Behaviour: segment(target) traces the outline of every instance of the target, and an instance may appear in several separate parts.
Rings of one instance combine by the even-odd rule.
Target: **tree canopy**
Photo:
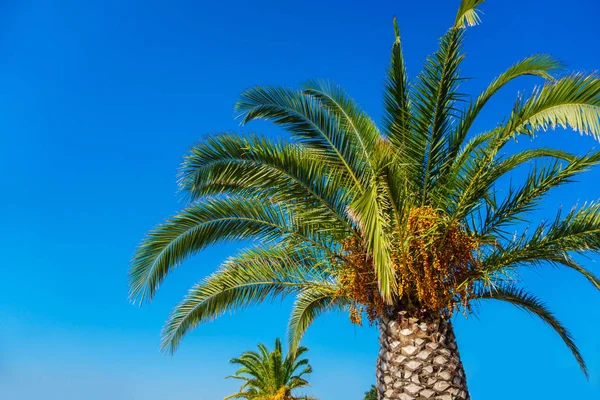
[[[353,322],[361,323],[365,314],[372,321],[400,313],[448,316],[457,310],[469,313],[473,302],[484,300],[506,301],[539,317],[559,334],[587,374],[586,365],[570,334],[539,299],[519,285],[517,271],[523,268],[552,266],[576,270],[600,290],[600,281],[573,256],[600,252],[600,205],[594,201],[582,204],[536,225],[527,219],[548,193],[599,163],[600,153],[572,154],[557,148],[530,148],[509,153],[507,144],[524,137],[533,138],[557,127],[600,138],[600,77],[594,73],[563,73],[563,64],[546,54],[535,54],[512,65],[490,82],[482,92],[472,97],[461,92],[464,35],[469,27],[480,22],[477,8],[483,0],[463,0],[452,26],[440,40],[438,50],[426,59],[421,74],[408,78],[397,22],[383,97],[384,121],[377,125],[342,88],[330,81],[312,80],[297,88],[258,85],[242,92],[235,108],[243,125],[266,119],[286,131],[289,137],[279,140],[256,134],[221,134],[210,136],[192,148],[180,167],[179,186],[189,201],[184,209],[148,233],[134,256],[130,276],[131,300],[141,303],[151,300],[165,277],[183,261],[214,244],[228,241],[251,240],[254,245],[229,258],[217,271],[195,285],[171,315],[163,330],[163,348],[172,353],[188,331],[223,314],[278,297],[295,296],[288,330],[290,347],[297,347],[306,329],[319,315],[332,310],[348,310]],[[529,95],[519,94],[503,121],[485,130],[474,130],[474,123],[491,98],[508,84],[526,75],[541,79]],[[529,175],[504,187],[500,182],[519,168],[529,167]]]

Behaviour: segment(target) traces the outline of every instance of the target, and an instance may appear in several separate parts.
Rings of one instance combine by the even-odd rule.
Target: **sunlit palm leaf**
[[[335,236],[346,236],[354,230],[346,213],[347,202],[352,198],[352,182],[338,169],[330,166],[305,148],[287,143],[278,143],[261,136],[243,136],[228,134],[214,136],[195,146],[186,157],[180,169],[180,186],[183,191],[190,194],[192,200],[214,195],[233,194],[240,196],[263,197],[265,201],[274,202],[293,208],[297,216],[305,221],[325,227]],[[302,204],[296,203],[299,198],[304,199]]]
[[[545,54],[539,54],[527,58],[513,65],[492,81],[486,89],[479,95],[475,101],[470,104],[464,115],[463,115],[453,136],[450,148],[451,155],[457,153],[468,133],[473,123],[483,108],[492,97],[501,89],[516,78],[529,75],[536,76],[549,80],[554,80],[552,73],[564,67],[561,63],[550,56]]]
[[[250,198],[230,198],[209,199],[192,205],[150,232],[138,249],[134,258],[130,275],[131,298],[141,302],[151,299],[162,280],[170,270],[192,255],[212,244],[228,240],[257,239],[264,241],[276,241],[288,238],[312,244],[326,251],[331,250],[314,235],[324,235],[309,228],[301,221],[279,206]]]
[[[587,170],[600,162],[600,153],[598,152],[582,157],[573,157],[565,167],[558,161],[545,167],[532,169],[523,186],[515,190],[510,187],[508,195],[496,209],[490,211],[484,221],[479,234],[485,236],[492,232],[503,233],[499,229],[508,224],[523,221],[522,215],[535,209],[544,195],[552,189],[572,181],[573,177]],[[562,160],[568,160],[569,153],[559,154]]]
[[[254,87],[243,92],[235,108],[241,113],[243,123],[258,119],[266,119],[284,127],[295,137],[303,143],[334,164],[343,166],[358,188],[362,188],[361,179],[368,161],[361,150],[356,136],[346,134],[344,127],[331,111],[321,106],[321,102],[314,97],[302,91],[279,87]]]
[[[300,342],[305,332],[318,316],[330,310],[342,308],[347,303],[347,299],[342,296],[336,297],[336,291],[338,288],[333,284],[330,286],[323,286],[308,288],[301,291],[296,300],[293,307],[288,327],[288,340],[290,349],[295,349]]]
[[[461,171],[456,171],[457,177],[449,183],[446,190],[453,190],[446,199],[449,208],[454,220],[461,220],[484,204],[485,197],[501,177],[521,166],[532,161],[543,158],[568,161],[574,159],[571,154],[559,150],[540,148],[542,149],[525,150],[508,157],[490,159],[488,154],[481,152],[471,157]]]
[[[342,125],[344,131],[351,135],[355,136],[360,149],[364,152],[364,158],[367,162],[367,166],[371,166],[370,165],[377,142],[382,138],[378,128],[374,122],[347,94],[340,86],[330,81],[318,80],[314,80],[307,82],[304,86],[305,92],[309,95],[322,102],[327,109],[336,116]]]
[[[422,168],[419,180],[421,188],[421,204],[429,204],[429,191],[432,187],[441,169],[447,162],[449,142],[453,120],[458,117],[454,104],[463,97],[457,91],[460,80],[459,73],[459,67],[464,57],[460,52],[463,36],[463,30],[450,29],[441,40],[439,50],[427,59],[422,73],[417,77],[417,81],[411,94],[412,113],[415,117],[414,124],[415,135],[425,138],[426,147],[419,150],[421,154],[420,164]]]
[[[544,264],[561,265],[579,272],[595,286],[599,287],[598,278],[572,260],[568,253],[580,253],[591,252],[600,253],[600,204],[594,203],[578,208],[574,208],[563,218],[559,212],[552,224],[541,224],[530,234],[525,233],[515,238],[500,248],[498,248],[482,259],[482,270],[488,274],[504,274],[519,267],[528,266],[539,266]]]
[[[385,301],[391,304],[393,298],[393,294],[397,284],[391,260],[391,244],[389,234],[390,221],[384,210],[390,206],[387,202],[386,194],[378,179],[374,179],[369,188],[357,199],[350,206],[351,212],[361,229],[367,251],[372,254],[374,266],[377,273],[379,287],[382,295]]]
[[[390,66],[388,68],[384,94],[384,101],[385,111],[383,121],[384,132],[396,151],[394,164],[398,166],[400,172],[399,177],[402,181],[398,183],[407,190],[416,191],[419,187],[419,177],[421,173],[423,155],[427,145],[426,136],[413,133],[411,125],[411,109],[409,91],[409,84],[402,49],[402,44],[396,18],[393,21],[395,41],[392,47]]]
[[[311,250],[298,251],[295,246],[276,246],[249,250],[227,261],[220,270],[192,288],[186,297],[173,312],[163,331],[163,348],[172,352],[176,349],[184,335],[191,329],[200,323],[212,320],[225,312],[243,308],[280,295],[288,295],[313,287],[328,287],[327,274],[315,266],[314,255]]]
[[[523,103],[518,102],[514,110],[504,135],[508,136],[520,133],[530,133],[541,130],[560,128],[570,128],[583,134],[591,135],[596,139],[600,139],[600,78],[594,74],[590,75],[574,74],[560,79],[554,83],[549,83],[534,91],[533,95]]]
[[[454,25],[455,28],[464,28],[468,26],[474,26],[479,24],[480,22],[479,12],[476,7],[482,4],[485,0],[462,0],[461,4],[457,13]]]

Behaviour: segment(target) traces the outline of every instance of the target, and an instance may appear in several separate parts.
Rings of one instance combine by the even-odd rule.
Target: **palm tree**
[[[175,352],[186,332],[225,313],[282,296],[295,295],[288,331],[290,347],[295,348],[314,318],[330,310],[349,310],[351,321],[360,324],[364,316],[379,326],[381,350],[377,362],[377,388],[382,399],[443,398],[469,399],[466,381],[450,319],[458,310],[468,314],[476,301],[493,300],[508,302],[541,318],[562,337],[586,375],[588,369],[570,334],[537,297],[520,287],[516,270],[529,267],[557,266],[576,270],[600,290],[600,280],[578,263],[573,255],[600,251],[600,203],[586,203],[537,226],[527,222],[527,215],[538,208],[547,193],[600,162],[600,152],[577,155],[553,148],[534,148],[507,154],[507,144],[559,126],[600,138],[600,76],[581,73],[554,75],[563,66],[549,55],[533,55],[504,70],[477,98],[469,99],[458,91],[464,32],[479,21],[477,8],[484,0],[463,0],[453,25],[441,39],[439,49],[427,59],[421,72],[409,85],[397,23],[384,95],[385,117],[378,127],[340,87],[325,81],[311,81],[298,90],[282,87],[255,87],[243,92],[236,106],[243,124],[263,118],[289,131],[290,140],[274,140],[258,135],[221,134],[208,138],[190,150],[181,167],[180,188],[189,198],[189,206],[148,234],[133,258],[130,279],[131,299],[141,303],[151,300],[165,276],[184,260],[217,242],[252,239],[255,245],[228,259],[217,272],[195,285],[175,309],[164,328],[162,347]],[[509,82],[526,75],[538,77],[544,82],[528,96],[519,96],[506,120],[487,131],[474,132],[472,125],[489,100]],[[532,168],[523,182],[513,182],[507,190],[499,190],[499,180],[527,164]]]
[[[309,350],[305,347],[300,347],[283,357],[282,345],[280,339],[276,339],[274,350],[270,352],[264,344],[258,344],[259,352],[251,351],[244,352],[240,357],[231,359],[230,363],[242,365],[235,375],[227,377],[244,381],[240,391],[224,398],[225,400],[232,399],[263,400],[290,400],[313,399],[306,396],[298,397],[292,396],[292,391],[299,388],[308,386],[308,382],[302,377],[312,371],[307,359],[300,359],[301,355]]]
[[[377,389],[375,385],[372,385],[369,391],[365,392],[365,396],[363,400],[377,400]]]

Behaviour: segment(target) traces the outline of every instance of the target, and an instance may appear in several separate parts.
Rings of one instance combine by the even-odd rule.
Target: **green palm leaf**
[[[231,134],[210,137],[204,142],[195,146],[185,158],[180,170],[180,188],[195,201],[203,197],[227,194],[256,197],[286,205],[294,209],[295,214],[302,220],[327,227],[334,236],[346,236],[354,230],[346,213],[347,200],[352,194],[352,182],[337,168],[333,168],[321,159],[300,146],[287,143],[274,143],[264,137],[255,135],[244,137]],[[304,201],[301,206],[297,206],[295,200],[301,197]]]
[[[240,99],[236,105],[236,110],[241,113],[243,123],[258,119],[266,119],[284,127],[297,139],[333,164],[342,166],[355,183],[358,189],[362,188],[361,181],[365,172],[365,166],[368,162],[360,148],[360,145],[354,135],[348,135],[340,122],[331,111],[321,106],[321,102],[314,97],[299,90],[294,90],[281,87],[256,87],[247,90],[241,94]]]
[[[457,13],[454,25],[455,28],[464,28],[470,26],[478,25],[480,22],[479,12],[476,7],[482,4],[485,0],[462,0],[461,4]]]
[[[423,152],[426,147],[426,138],[422,135],[415,135],[411,129],[411,109],[409,91],[409,84],[403,56],[401,40],[396,18],[393,21],[395,37],[395,41],[392,47],[391,59],[386,81],[384,96],[384,102],[385,110],[383,124],[385,134],[396,150],[396,158],[395,163],[401,163],[402,186],[417,191]]]
[[[478,296],[479,299],[496,300],[504,301],[514,305],[540,318],[559,334],[576,359],[583,373],[588,377],[588,370],[585,362],[569,331],[561,324],[539,299],[521,289],[516,288],[512,286],[498,286],[492,289],[484,289]]]
[[[422,170],[419,181],[421,189],[422,204],[428,204],[428,194],[436,179],[441,167],[447,163],[449,141],[452,123],[456,117],[455,104],[463,96],[457,91],[460,80],[459,73],[459,67],[465,56],[460,53],[463,36],[463,31],[451,28],[441,40],[439,50],[427,59],[423,71],[419,76],[412,92],[412,111],[415,116],[414,125],[415,134],[424,138],[425,148],[419,150],[421,157],[420,163]]]
[[[553,72],[562,68],[563,66],[560,62],[545,54],[539,54],[527,58],[513,65],[492,81],[484,91],[479,95],[475,101],[470,104],[465,114],[461,119],[452,139],[450,150],[451,155],[456,154],[466,137],[473,123],[481,111],[490,99],[502,88],[517,78],[523,76],[537,76],[554,82]]]
[[[583,134],[591,135],[596,139],[600,138],[600,77],[593,75],[574,74],[560,79],[553,83],[549,83],[534,91],[533,95],[522,104],[518,102],[511,117],[505,135],[509,135],[513,133],[529,133],[541,130],[553,129],[557,127],[570,128]]]
[[[332,284],[331,286],[318,286],[307,288],[302,290],[297,297],[292,310],[288,327],[288,341],[291,349],[297,348],[305,332],[318,316],[330,310],[341,309],[346,305],[347,301],[344,297],[336,297],[338,287]]]
[[[141,302],[151,299],[162,280],[172,268],[178,265],[187,258],[210,245],[227,240],[255,239],[269,242],[284,239],[291,239],[301,242],[311,243],[327,252],[332,251],[315,236],[324,236],[323,232],[318,233],[307,227],[303,223],[281,207],[258,200],[231,197],[209,199],[192,205],[153,230],[140,246],[133,260],[130,275],[130,297]]]
[[[523,186],[515,190],[511,189],[502,203],[493,212],[489,213],[483,224],[480,234],[484,236],[494,231],[501,233],[500,229],[505,225],[524,220],[522,215],[534,210],[541,200],[550,190],[572,181],[573,177],[587,170],[600,162],[600,153],[597,152],[583,157],[573,157],[565,167],[558,161],[545,167],[532,169]],[[557,155],[564,160],[570,157],[567,153]]]
[[[356,141],[364,154],[364,158],[369,166],[372,159],[376,144],[380,140],[381,136],[378,128],[371,118],[357,105],[353,99],[349,97],[341,87],[333,82],[320,80],[314,80],[304,84],[305,93],[321,102],[340,122],[344,131],[356,137]]]
[[[186,297],[174,310],[163,331],[163,348],[171,352],[175,351],[184,335],[191,329],[200,323],[212,320],[225,312],[243,308],[280,295],[285,296],[310,288],[329,287],[327,271],[322,268],[317,268],[317,259],[313,249],[298,250],[297,246],[278,245],[262,248],[250,249],[227,261],[220,270],[192,288]]]
[[[391,241],[388,233],[390,222],[385,212],[386,204],[386,196],[378,180],[374,180],[369,189],[360,197],[349,206],[362,232],[367,250],[372,254],[374,264],[378,279],[379,286],[382,295],[387,302],[391,303],[396,285],[396,279],[393,271],[393,267],[391,257]]]
[[[541,223],[531,234],[524,233],[501,248],[497,248],[482,259],[482,269],[487,275],[500,274],[505,274],[519,267],[538,266],[545,264],[562,266],[572,269],[581,274],[597,288],[600,288],[600,281],[595,275],[572,260],[568,253],[576,253],[583,254],[587,252],[600,253],[600,204],[592,203],[578,209],[574,208],[563,218],[559,212],[554,221],[550,224]]]

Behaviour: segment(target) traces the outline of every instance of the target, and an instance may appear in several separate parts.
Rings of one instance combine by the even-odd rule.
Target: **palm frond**
[[[130,274],[130,299],[141,302],[151,299],[162,280],[170,270],[192,255],[211,245],[225,241],[248,239],[259,239],[265,242],[279,241],[288,238],[303,242],[308,242],[329,253],[330,248],[318,239],[324,232],[318,233],[304,224],[280,206],[249,198],[240,198],[228,197],[208,199],[192,205],[150,232],[139,247],[133,259]]]
[[[456,172],[463,168],[467,160],[475,154],[482,144],[495,138],[501,133],[502,129],[496,129],[476,135],[466,145],[464,142],[473,123],[487,102],[503,87],[516,78],[527,75],[538,76],[550,81],[556,81],[551,73],[562,68],[562,64],[548,55],[539,54],[527,58],[513,65],[491,82],[488,86],[467,109],[463,114],[452,135],[449,146],[448,155],[448,160],[443,169],[440,187],[444,187]],[[498,149],[506,142],[496,140],[491,143],[498,145]],[[492,150],[487,160],[492,161],[496,153]],[[493,145],[488,147],[495,149]]]
[[[523,185],[517,189],[510,188],[508,194],[502,203],[495,209],[490,209],[478,233],[483,237],[493,232],[500,233],[499,229],[508,224],[521,221],[521,215],[534,210],[544,196],[552,189],[573,181],[573,177],[600,163],[600,152],[593,153],[582,157],[576,157],[566,153],[557,152],[555,156],[560,156],[560,160],[569,160],[568,164],[564,165],[559,161],[541,168],[532,168]]]
[[[450,159],[452,162],[450,169],[450,178],[446,177],[446,183],[452,179],[458,177],[465,167],[469,163],[475,158],[480,157],[483,153],[482,149],[488,142],[496,137],[498,133],[496,129],[489,131],[483,132],[476,135],[463,145],[455,156],[451,155]],[[489,157],[490,162],[494,157]]]
[[[346,236],[354,231],[346,212],[347,204],[353,196],[352,183],[339,168],[332,167],[302,146],[274,141],[258,135],[241,136],[229,134],[211,136],[203,142],[193,147],[182,163],[179,182],[180,188],[195,201],[203,197],[217,195],[232,194],[239,196],[262,197],[265,201],[278,203],[287,208],[293,208],[298,217],[305,221],[327,227],[334,236]]]
[[[596,289],[600,290],[600,278],[590,271],[585,268],[568,256],[568,254],[563,254],[565,255],[554,261],[568,268],[570,268],[584,276]]]
[[[319,315],[329,310],[343,307],[348,300],[343,297],[336,297],[336,292],[338,288],[333,284],[330,286],[323,286],[307,288],[301,291],[297,297],[293,307],[288,326],[288,341],[291,351],[297,348],[304,334],[308,328]]]
[[[454,24],[454,28],[465,28],[468,26],[474,26],[479,24],[481,20],[480,21],[479,11],[476,7],[482,4],[485,0],[462,0],[461,4],[457,13],[456,18]]]
[[[449,211],[452,216],[453,221],[459,221],[465,218],[480,207],[491,189],[497,183],[498,179],[522,165],[540,158],[569,161],[573,159],[573,155],[559,150],[544,148],[521,151],[505,158],[495,158],[483,151],[469,159],[462,170],[453,172],[456,176],[449,182],[444,190],[449,190],[451,194],[447,198]]]
[[[495,167],[496,159],[499,152],[511,139],[523,134],[531,135],[537,131],[555,127],[571,128],[585,134],[589,134],[600,141],[600,80],[594,75],[585,75],[575,74],[545,85],[539,89],[526,101],[518,100],[507,123],[493,131],[494,136],[486,141],[485,146],[473,148],[472,162],[465,153],[462,160],[469,160],[474,168],[467,168],[465,174],[470,182],[469,187],[477,189],[487,185],[479,184],[486,180],[488,188],[497,178],[487,172]],[[470,191],[465,193],[463,188],[458,187],[463,193],[463,201],[474,193]],[[471,198],[482,197],[479,193]],[[455,164],[454,173],[457,173]],[[463,168],[464,164],[457,167]]]
[[[425,138],[426,148],[417,150],[422,152],[419,164],[422,168],[420,177],[422,204],[427,203],[429,190],[433,185],[440,170],[447,161],[449,140],[450,139],[453,120],[458,116],[454,105],[462,97],[457,91],[460,80],[459,73],[459,67],[464,57],[461,53],[463,34],[462,30],[450,29],[440,41],[440,46],[438,51],[428,58],[421,73],[418,77],[411,94],[412,98],[411,102],[413,114],[415,118],[414,123],[415,134]]]
[[[574,130],[584,134],[593,136],[596,140],[600,140],[600,78],[596,75],[573,74],[562,78],[555,82],[549,83],[535,90],[533,94],[524,102],[518,101],[514,108],[510,119],[502,137],[511,137],[517,134],[529,134],[541,130],[554,129],[558,127]]]
[[[588,370],[585,362],[569,331],[561,324],[539,299],[523,290],[512,286],[501,285],[493,288],[489,288],[483,289],[476,298],[490,300],[498,300],[510,303],[540,318],[554,330],[557,332],[574,356],[586,377],[588,377]]]
[[[327,286],[328,282],[322,270],[315,268],[316,261],[308,248],[302,251],[293,246],[274,246],[248,250],[230,259],[215,273],[193,287],[183,301],[176,307],[164,328],[162,348],[171,352],[175,351],[184,335],[200,323],[212,320],[227,311],[241,309],[269,298],[296,293],[305,288]]]
[[[600,203],[592,203],[579,208],[574,208],[563,218],[559,211],[555,219],[551,224],[542,223],[530,234],[524,233],[501,247],[497,247],[489,254],[482,259],[482,269],[487,275],[498,274],[506,274],[515,268],[548,264],[567,267],[581,274],[597,288],[600,288],[600,282],[596,276],[572,260],[568,253],[584,254],[588,252],[600,253]]]
[[[411,116],[410,108],[409,85],[402,49],[402,44],[396,18],[393,21],[395,41],[392,47],[390,64],[388,68],[384,94],[384,111],[383,126],[385,134],[396,150],[397,163],[402,163],[401,168],[403,172],[401,186],[409,185],[416,189],[417,180],[420,172],[420,166],[426,146],[426,137],[412,133],[410,124]]]
[[[498,91],[518,77],[525,76],[537,76],[550,81],[554,81],[554,77],[551,73],[564,67],[561,63],[550,56],[545,54],[537,54],[516,63],[509,68],[492,81],[484,91],[479,95],[475,101],[471,103],[461,119],[454,133],[450,149],[451,154],[456,154],[463,143],[473,123],[481,111],[487,103]]]
[[[268,120],[287,129],[291,135],[332,163],[343,167],[359,189],[362,189],[363,176],[366,172],[365,167],[368,163],[355,135],[348,135],[342,124],[333,112],[329,111],[318,99],[300,90],[295,90],[282,87],[267,87],[250,88],[241,94],[235,108],[241,115],[243,125],[255,119],[263,119]]]
[[[351,214],[355,219],[360,228],[366,249],[372,256],[378,280],[379,287],[381,294],[385,301],[391,304],[394,292],[396,288],[397,284],[391,259],[391,241],[389,235],[391,222],[388,214],[385,213],[385,209],[390,207],[389,200],[379,179],[373,179],[372,183],[363,194],[350,205]]]
[[[374,122],[356,103],[340,86],[330,81],[320,80],[312,80],[303,85],[305,93],[320,101],[341,123],[344,131],[356,137],[356,140],[364,154],[364,158],[369,166],[377,142],[381,139],[381,135],[377,126]]]
[[[529,246],[536,245],[536,246],[555,247],[562,249],[564,251],[583,253],[587,251],[600,252],[600,203],[595,202],[584,205],[578,208],[574,206],[565,217],[562,219],[560,211],[551,225],[547,228],[542,224],[537,228],[532,238],[528,243]]]

